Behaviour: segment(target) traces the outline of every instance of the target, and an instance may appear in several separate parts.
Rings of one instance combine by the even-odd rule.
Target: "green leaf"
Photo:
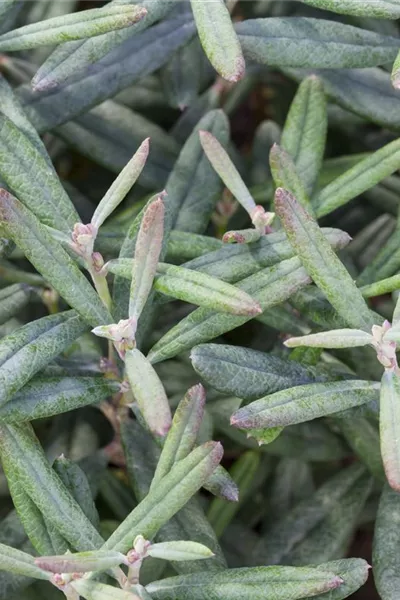
[[[351,409],[345,413],[337,415],[334,422],[336,426],[344,437],[349,446],[353,451],[365,465],[374,477],[379,481],[385,481],[385,476],[380,449],[379,431],[375,424],[365,417],[356,415],[354,410]]]
[[[43,368],[88,329],[84,321],[73,311],[47,317],[31,322],[0,341],[0,379],[1,383],[0,400],[0,406],[8,402],[13,395],[17,392],[39,371]]]
[[[16,423],[49,417],[67,412],[92,404],[98,403],[117,392],[119,388],[119,383],[100,377],[46,377],[39,375],[29,381],[16,393],[12,395],[12,401],[8,401],[0,410],[0,420],[9,423]],[[34,351],[43,361],[42,367],[47,365],[49,360],[42,347],[38,344],[38,340],[34,340],[30,345],[14,354],[10,366],[23,360],[22,353],[29,358],[29,362],[25,357],[25,364],[14,368],[15,374],[19,379],[25,370],[32,377],[32,368],[31,356]],[[46,345],[58,340],[64,330],[57,326],[53,335],[47,340]],[[65,328],[69,335],[70,320]],[[46,335],[43,335],[43,343],[46,339]],[[1,375],[3,367],[0,367],[0,379]]]
[[[319,18],[295,17],[283,18],[276,17],[261,19],[250,19],[237,24],[235,28],[246,57],[256,62],[270,66],[325,69],[367,67],[381,65],[395,58],[398,48],[398,41],[395,37],[386,36],[367,30],[337,22]]]
[[[338,576],[342,578],[343,582],[340,587],[330,592],[330,596],[329,600],[343,600],[357,591],[367,580],[370,567],[365,560],[357,558],[352,558],[328,562],[320,565],[316,565],[316,569],[328,570],[332,571]],[[313,596],[313,600],[326,600],[327,596],[323,594],[321,595]],[[306,600],[311,600],[311,598],[307,598]]]
[[[361,465],[355,464],[339,472],[324,483],[318,489],[312,496],[305,499],[299,503],[288,513],[273,523],[259,543],[254,549],[253,556],[257,558],[258,562],[273,564],[277,564],[288,561],[290,562],[290,555],[305,543],[309,535],[313,535],[325,523],[329,523],[332,511],[338,511],[340,506],[344,506],[345,499],[348,494],[356,492],[359,486],[364,487],[366,481],[365,468]]]
[[[156,372],[149,361],[137,348],[126,351],[125,359],[126,371],[132,392],[142,414],[148,426],[153,434],[157,436],[164,437],[171,427],[171,412],[167,397],[163,386]]]
[[[302,179],[289,153],[287,152],[277,144],[274,144],[271,149],[269,157],[271,172],[276,187],[282,187],[290,191],[307,210],[311,213],[313,213],[313,209]]]
[[[129,305],[129,317],[138,320],[142,312],[150,293],[152,286],[162,248],[164,228],[164,203],[161,195],[157,200],[148,205],[143,216],[136,240],[131,283]]]
[[[302,347],[302,346],[320,348],[345,348],[365,346],[373,343],[373,339],[372,334],[366,333],[365,331],[354,329],[338,329],[330,331],[307,335],[299,337],[290,338],[284,342],[287,347],[291,348]]]
[[[253,400],[262,396],[298,385],[302,385],[323,380],[324,376],[320,375],[311,368],[306,367],[297,362],[281,358],[277,356],[246,348],[222,344],[202,344],[192,349],[191,360],[194,369],[201,377],[205,381],[214,388],[225,394],[231,394],[247,400]]]
[[[214,169],[222,180],[225,185],[248,213],[250,216],[256,206],[255,202],[251,194],[224,147],[219,142],[211,133],[201,130],[199,133],[201,145],[207,157]],[[208,5],[205,2],[204,6]]]
[[[102,583],[81,578],[73,582],[71,585],[78,593],[88,600],[139,600],[139,597],[135,594],[129,591],[125,591]]]
[[[203,233],[207,226],[211,215],[222,191],[222,186],[221,182],[204,154],[199,136],[199,131],[206,131],[213,136],[222,144],[227,144],[229,140],[229,122],[223,110],[213,110],[206,113],[198,122],[183,146],[179,157],[167,182],[166,189],[168,194],[169,216],[170,228],[195,233]]]
[[[99,516],[95,504],[93,500],[92,493],[89,482],[83,470],[75,463],[61,455],[53,464],[53,468],[60,478],[66,488],[79,505],[83,512],[96,529],[99,529]],[[56,572],[66,572],[61,569]]]
[[[31,297],[31,288],[30,288],[24,284],[17,283],[11,286],[8,286],[0,290],[0,325],[2,325],[12,317],[20,313],[20,312],[28,303]]]
[[[177,463],[153,491],[148,494],[109,538],[103,548],[126,552],[131,546],[135,536],[141,534],[147,539],[154,537],[162,526],[182,508],[207,480],[221,460],[223,451],[221,445],[215,442],[209,442],[195,449],[185,458]]]
[[[275,209],[284,227],[289,240],[304,266],[317,285],[324,293],[329,301],[339,314],[350,326],[370,331],[373,321],[371,314],[359,290],[347,270],[335,254],[322,233],[318,225],[289,192],[279,188],[275,196]]]
[[[399,437],[398,433],[400,425],[400,376],[392,371],[385,370],[381,383],[380,406],[380,429],[381,451],[384,466],[387,479],[391,487],[396,491],[400,491],[400,452]]]
[[[0,543],[0,570],[5,570],[11,573],[32,577],[39,579],[48,580],[50,579],[50,575],[37,566],[35,566],[34,558],[30,555],[26,553],[6,545]]]
[[[14,482],[21,486],[24,492],[45,518],[72,546],[78,550],[95,549],[102,545],[103,540],[72,497],[50,465],[30,425],[9,425],[1,424],[0,429],[0,454],[4,470],[10,484]]]
[[[214,556],[211,550],[205,546],[196,542],[186,541],[172,541],[166,542],[152,544],[147,552],[149,556],[166,560],[178,561],[197,560],[209,559]]]
[[[13,122],[6,114],[0,114],[0,176],[12,192],[18,196],[26,207],[30,209],[39,220],[44,224],[67,233],[72,230],[75,223],[79,221],[79,217],[67,195],[49,159],[45,154],[45,148],[40,146],[29,130],[21,127],[20,120]]]
[[[22,203],[4,190],[0,190],[0,220],[4,228],[34,266],[68,303],[80,313],[84,319],[94,326],[111,323],[112,318],[93,288],[61,245],[48,233],[46,229],[28,209],[24,207]]]
[[[363,2],[359,2],[359,0],[301,0],[304,2],[314,7],[335,12],[341,14],[353,15],[360,17],[372,17],[379,18],[396,19],[400,18],[400,8],[396,0],[363,0]]]
[[[119,46],[124,42],[150,26],[155,22],[164,18],[166,14],[170,11],[173,4],[165,0],[145,0],[140,2],[140,6],[147,10],[147,14],[138,22],[126,29],[115,31],[89,39],[62,44],[55,49],[40,67],[32,81],[33,88],[38,91],[54,88],[75,75],[79,72],[87,73],[90,67],[115,48]]]
[[[185,44],[195,33],[194,23],[186,12],[181,10],[181,14],[163,21],[136,36],[130,37],[122,44],[114,49],[111,53],[95,63],[96,67],[80,73],[72,81],[58,87],[38,93],[26,87],[20,88],[19,93],[28,117],[41,134],[46,131],[64,123],[83,113],[131,85],[140,78],[155,71],[165,64],[176,49]]]
[[[214,338],[247,322],[251,317],[242,317],[219,313],[203,308],[199,308],[194,311],[166,333],[153,347],[148,356],[149,360],[154,363],[174,356],[179,353],[189,349],[196,345]],[[300,266],[300,262],[296,257],[282,262],[275,266],[264,269],[253,275],[239,282],[237,286],[251,295],[261,306],[263,311],[270,307],[283,302],[297,290],[309,283],[309,278],[304,270]]]
[[[163,264],[159,266],[157,270],[163,274],[157,277],[155,284],[155,289],[165,294],[193,304],[236,315],[249,315],[253,316],[262,312],[258,303],[245,292],[233,286],[207,274],[176,266]]]
[[[175,230],[172,230],[170,234],[168,242],[167,255],[167,259],[174,263],[177,258],[180,261],[193,259],[223,247],[222,241],[218,239],[193,233]],[[180,216],[182,211],[178,211]]]
[[[115,209],[122,201],[135,183],[143,169],[149,153],[149,146],[150,138],[146,138],[141,144],[136,152],[118,176],[106,193],[96,208],[91,220],[92,225],[98,230],[99,228]]]
[[[201,573],[177,577],[172,577],[151,583],[145,587],[154,600],[203,600],[211,598],[218,600],[224,600],[228,597],[232,600],[257,600],[265,598],[265,590],[270,589],[269,600],[294,600],[324,592],[328,592],[340,586],[341,578],[328,571],[320,571],[314,568],[276,567],[255,567],[252,568],[229,569],[212,573]]]
[[[391,77],[393,86],[395,89],[399,89],[400,85],[400,52],[399,52],[393,65],[392,73]]]
[[[380,499],[378,511],[376,519],[373,543],[373,558],[374,580],[381,599],[384,600],[394,600],[397,598],[399,586],[399,561],[400,539],[396,524],[400,516],[400,494],[387,485],[385,485]]]
[[[223,0],[218,0],[212,4],[201,0],[191,0],[191,4],[200,40],[204,50],[211,63],[220,76],[231,82],[236,82],[244,76],[245,70],[245,64],[239,40],[234,30],[229,12]]]
[[[125,562],[125,556],[119,552],[97,550],[72,554],[71,553],[59,556],[44,556],[35,559],[34,563],[39,567],[45,571],[53,573],[84,573],[94,571],[100,571],[107,570],[112,567],[116,567]]]
[[[320,191],[313,200],[318,218],[326,215],[368,190],[388,176],[395,172],[400,166],[400,140],[396,140],[384,146],[371,155],[360,161],[340,176],[335,179]]]
[[[0,51],[5,52],[25,50],[44,45],[57,44],[103,34],[115,30],[131,26],[146,15],[146,11],[142,7],[133,5],[122,5],[118,3],[100,8],[77,12],[55,17],[20,27],[0,36]]]
[[[306,191],[309,195],[315,186],[322,164],[325,148],[327,129],[327,114],[326,101],[322,83],[316,76],[310,76],[301,83],[287,115],[280,143],[282,147],[292,158],[296,168],[305,186]]]
[[[194,448],[204,414],[204,408],[206,399],[205,390],[201,384],[197,384],[188,390],[184,397],[179,404],[175,412],[170,430],[165,441],[151,484],[151,488],[154,488],[170,471],[174,464],[185,458]]]
[[[220,498],[215,498],[212,502],[207,513],[207,517],[214,529],[217,537],[221,537],[224,531],[229,524],[248,498],[252,492],[252,486],[255,476],[260,465],[260,455],[253,451],[247,451],[241,455],[239,459],[234,464],[230,470],[229,473],[233,480],[237,485],[239,492],[239,498],[237,502],[227,504],[226,501]]]
[[[231,424],[236,427],[244,429],[255,429],[280,427],[295,424],[328,415],[375,400],[379,393],[379,383],[363,381],[352,381],[317,383],[299,386],[280,391],[255,401],[240,409],[231,416]]]

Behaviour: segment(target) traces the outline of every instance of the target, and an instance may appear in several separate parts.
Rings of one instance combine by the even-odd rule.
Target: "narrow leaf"
[[[340,329],[330,331],[307,335],[299,337],[290,338],[284,342],[287,347],[292,348],[303,346],[322,348],[341,348],[365,346],[372,343],[373,339],[372,335],[361,330],[353,329]]]
[[[318,225],[289,192],[279,188],[275,196],[275,205],[276,211],[283,224],[289,240],[310,275],[342,318],[351,326],[369,331],[373,323],[371,314],[359,290],[347,270],[335,254],[322,233]]]
[[[50,579],[50,575],[37,566],[35,566],[34,558],[30,555],[26,553],[6,545],[0,543],[0,570],[5,570],[11,573],[17,574],[44,580]]]
[[[396,491],[400,491],[400,446],[399,442],[400,412],[400,376],[394,372],[386,370],[382,377],[380,400],[380,429],[381,451],[384,466],[387,479],[391,487]]]
[[[122,5],[117,3],[102,8],[80,11],[47,19],[18,28],[0,36],[0,51],[5,52],[25,50],[44,45],[57,44],[103,34],[113,30],[124,28],[130,26],[144,17],[148,11],[139,6],[131,5]]]
[[[118,552],[97,550],[95,551],[84,552],[73,554],[70,553],[62,556],[43,556],[34,560],[34,562],[39,568],[52,573],[84,573],[92,571],[103,571],[121,564],[126,560],[124,555]]]
[[[98,229],[122,201],[125,197],[138,178],[143,169],[147,159],[149,151],[149,137],[140,145],[137,151],[108,190],[98,205],[91,220],[93,226]]]
[[[0,341],[0,406],[4,405],[17,392],[38,372],[42,369],[87,330],[87,324],[73,311],[47,317],[31,322]]]
[[[280,143],[282,147],[293,159],[297,172],[300,176],[305,186],[306,191],[309,195],[315,186],[322,163],[325,147],[327,128],[327,116],[326,101],[322,83],[316,76],[310,76],[301,83],[287,115]]]
[[[141,352],[137,349],[126,351],[125,360],[127,374],[132,391],[145,420],[148,426],[154,435],[164,437],[171,427],[171,413],[167,397],[163,386],[157,374],[151,364]]]
[[[140,598],[135,594],[129,591],[125,591],[99,582],[81,578],[76,580],[71,584],[74,589],[87,600],[140,600]]]
[[[209,559],[214,556],[213,552],[210,549],[203,545],[195,542],[187,541],[171,541],[169,542],[165,542],[152,544],[147,552],[149,556],[166,560],[178,561],[197,560]]]
[[[217,0],[211,3],[200,0],[191,0],[191,4],[200,40],[205,52],[211,63],[218,73],[225,79],[231,82],[236,82],[244,76],[245,68],[245,64],[240,44],[232,24],[231,18],[227,8],[222,0]]]
[[[301,0],[305,3],[320,9],[329,10],[341,14],[352,15],[360,17],[372,17],[379,18],[396,19],[400,18],[400,7],[396,0],[363,0],[363,2],[359,2],[359,0]]]
[[[300,203],[305,208],[312,213],[313,209],[309,198],[301,177],[291,157],[285,150],[276,144],[274,144],[271,149],[269,157],[271,172],[276,187],[281,187],[286,189],[295,196]]]
[[[164,203],[161,196],[149,205],[143,216],[136,242],[131,284],[129,308],[129,317],[138,319],[145,305],[152,287],[162,246],[164,227]]]
[[[28,304],[31,296],[31,289],[27,285],[16,283],[15,285],[4,287],[0,292],[0,325],[2,325],[12,317],[19,314],[22,309]],[[1,272],[1,265],[0,267],[0,274]]]
[[[373,543],[373,564],[374,580],[381,599],[384,600],[395,600],[398,594],[399,578],[399,560],[400,540],[397,527],[395,525],[400,517],[400,496],[399,492],[392,489],[389,485],[385,485],[383,489],[379,504],[375,527]]]
[[[92,326],[111,323],[112,318],[93,288],[78,268],[76,264],[62,247],[59,242],[55,241],[45,228],[29,210],[23,206],[21,202],[4,190],[0,190],[0,220],[3,227],[25,254],[28,259],[35,267],[72,307],[76,309]]]

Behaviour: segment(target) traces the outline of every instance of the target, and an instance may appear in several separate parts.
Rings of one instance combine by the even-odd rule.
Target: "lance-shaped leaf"
[[[46,377],[38,375],[23,385],[22,389],[12,394],[12,402],[8,402],[0,408],[0,420],[9,423],[16,423],[49,417],[74,410],[90,404],[96,404],[119,391],[119,382],[99,377]],[[10,362],[10,366],[19,364],[23,361],[26,365],[12,368],[18,378],[25,372],[32,378],[32,362],[30,361],[33,351],[42,362],[41,369],[48,364],[49,359],[40,342],[40,337],[26,347],[26,351],[20,351],[15,354]],[[61,336],[66,334],[62,329],[58,326],[54,332],[54,336],[43,336],[43,341],[46,345],[55,344],[56,349]],[[65,328],[67,337],[70,332],[70,320]],[[3,367],[0,366],[0,380]],[[66,343],[68,337],[61,340]],[[21,354],[25,355],[24,360]]]
[[[396,491],[400,491],[400,445],[399,441],[400,415],[400,376],[394,372],[386,370],[382,377],[380,399],[380,429],[381,451],[384,467],[387,479],[391,487]]]
[[[34,560],[34,562],[39,568],[52,573],[84,573],[94,571],[103,571],[119,565],[125,563],[126,559],[124,555],[118,552],[112,551],[107,551],[98,550],[78,553],[73,554],[69,553],[65,555],[57,556],[43,556]]]
[[[199,542],[212,549],[215,555],[212,560],[199,563],[191,561],[177,563],[174,567],[177,572],[182,574],[196,571],[211,570],[222,567],[226,568],[226,562],[217,541],[213,530],[207,519],[199,502],[194,496],[172,519],[165,523],[157,535],[157,541],[171,541],[177,538]],[[127,468],[130,480],[137,497],[141,500],[147,495],[160,454],[159,449],[150,435],[136,422],[132,420],[123,420],[121,424],[121,433],[124,450],[127,461]]]
[[[336,414],[334,423],[341,433],[350,447],[353,451],[365,465],[373,476],[379,481],[385,481],[385,476],[380,448],[379,431],[377,426],[369,418],[361,416],[356,413],[357,409],[351,409],[343,413]],[[364,405],[366,409],[368,405]]]
[[[12,317],[18,314],[29,302],[31,295],[31,288],[23,284],[17,283],[11,286],[8,286],[0,290],[0,325],[2,325]],[[1,266],[0,268],[0,274],[1,272]]]
[[[271,393],[298,385],[302,385],[316,381],[322,381],[327,377],[312,368],[307,367],[295,361],[281,358],[281,357],[242,347],[222,344],[200,344],[193,349],[190,356],[193,367],[203,380],[222,393],[229,394],[248,400],[252,400]]]
[[[332,11],[341,14],[379,18],[396,19],[400,18],[400,7],[396,0],[363,0],[363,2],[359,2],[358,0],[301,0],[305,3],[320,9]]]
[[[246,57],[256,62],[270,66],[326,69],[368,67],[380,65],[395,58],[398,48],[398,40],[394,37],[386,36],[367,30],[337,22],[318,18],[296,17],[276,18],[249,19],[237,24],[235,28]]]
[[[394,88],[399,89],[400,87],[400,52],[399,52],[393,65],[392,73],[391,77],[393,86]]]
[[[17,574],[44,580],[50,580],[50,575],[43,570],[39,566],[35,566],[34,558],[30,555],[26,553],[6,545],[0,543],[0,570],[5,570],[11,573]]]
[[[382,295],[387,294],[400,289],[400,276],[399,274],[389,277],[361,287],[361,291],[364,298],[368,298]],[[392,318],[392,322],[394,321]]]
[[[151,350],[148,357],[151,362],[157,362],[170,358],[183,351],[190,349],[194,346],[214,338],[241,325],[250,320],[250,316],[242,317],[218,313],[209,309],[199,308],[193,312],[165,334]],[[267,268],[237,283],[237,287],[247,292],[259,303],[263,310],[280,303],[284,301],[296,291],[309,283],[309,278],[304,269],[300,268],[300,262],[296,257],[280,263],[276,266]]]
[[[282,187],[290,191],[307,210],[312,213],[313,211],[309,197],[298,171],[290,155],[282,148],[278,144],[274,144],[271,149],[269,156],[269,160],[271,171],[274,181],[276,187]]]
[[[62,247],[48,232],[32,212],[23,206],[21,202],[4,190],[0,188],[0,220],[3,227],[34,266],[71,306],[77,310],[82,316],[87,321],[93,326],[112,322],[112,318],[93,288],[79,269],[76,264]]]
[[[215,498],[210,505],[207,516],[216,533],[217,537],[221,537],[224,531],[252,492],[252,487],[256,473],[260,465],[260,454],[253,451],[247,451],[236,461],[230,470],[230,475],[237,485],[239,492],[238,502],[226,504],[226,501],[220,498]]]
[[[125,552],[132,546],[132,538],[140,534],[150,540],[168,520],[177,513],[204,484],[221,460],[223,452],[221,444],[214,442],[208,442],[192,451],[186,458],[178,462],[160,482],[158,486],[148,494],[109,538],[103,548]]]
[[[24,131],[19,122],[14,122],[4,114],[0,114],[0,177],[6,183],[10,190],[18,196],[25,206],[29,208],[42,223],[67,233],[72,230],[75,223],[79,221],[79,217],[67,195],[45,151],[32,136],[29,131]]]
[[[82,578],[75,581],[70,586],[79,593],[79,595],[83,597],[87,600],[140,600],[139,596],[131,592],[116,588],[109,585]]]
[[[0,343],[0,379],[1,383],[0,398],[0,406],[5,404],[19,390],[38,372],[87,330],[87,325],[73,310],[60,314],[43,318],[28,324],[2,339]]]
[[[147,28],[155,22],[162,19],[170,11],[173,4],[163,0],[143,0],[139,6],[147,10],[147,14],[139,21],[127,29],[120,30],[85,40],[65,43],[55,49],[40,67],[32,81],[33,88],[38,91],[53,88],[74,76],[80,71],[84,73],[92,64],[97,62],[105,55],[128,39]]]
[[[247,244],[228,245],[224,244],[221,248],[213,250],[185,264],[184,267],[203,272],[228,282],[234,283],[259,271],[265,267],[271,266],[282,261],[293,257],[295,253],[285,234],[281,232],[274,232],[262,237],[258,242],[253,243],[250,248]],[[335,249],[340,249],[346,247],[350,240],[348,234],[338,229],[322,228],[324,235]]]
[[[206,155],[211,164],[222,180],[224,184],[231,192],[247,212],[251,215],[252,211],[257,207],[252,196],[226,151],[214,136],[210,133],[206,131],[199,131],[201,144]],[[209,6],[215,6],[210,4]]]
[[[138,79],[160,68],[179,47],[187,42],[195,33],[194,23],[184,10],[179,15],[161,22],[136,36],[130,37],[122,44],[96,63],[96,68],[80,74],[55,90],[47,90],[38,94],[27,87],[20,88],[19,94],[28,116],[38,131],[43,132],[62,124],[83,113],[93,106],[97,105],[133,83]]]
[[[280,143],[282,147],[293,159],[297,172],[304,184],[307,194],[311,193],[317,180],[322,164],[325,146],[327,129],[327,118],[326,99],[324,94],[322,82],[316,76],[310,76],[300,84],[285,121]]]
[[[150,204],[144,213],[136,241],[130,293],[129,310],[129,316],[138,320],[145,305],[153,284],[162,247],[164,227],[164,203],[161,197]]]
[[[173,230],[170,234],[168,242],[167,255],[167,259],[174,263],[173,259],[186,260],[191,260],[208,253],[223,247],[222,241],[208,236],[182,231]]]
[[[198,434],[204,414],[204,410],[206,398],[204,387],[199,383],[188,390],[175,412],[170,430],[164,444],[151,484],[151,488],[154,488],[171,469],[173,465],[186,457],[192,450],[195,445]]]
[[[55,17],[20,27],[0,36],[0,51],[5,52],[25,50],[44,45],[57,44],[103,34],[113,30],[125,28],[135,23],[145,16],[147,12],[143,7],[132,5],[122,5],[117,3],[100,8],[77,12]]]
[[[245,63],[239,41],[232,24],[230,13],[223,0],[217,0],[211,3],[200,0],[191,0],[191,4],[195,20],[201,43],[208,58],[215,69],[223,78],[231,82],[236,82],[244,76],[245,70]]]
[[[152,544],[146,553],[151,557],[167,560],[177,561],[200,560],[208,559],[214,556],[213,552],[205,546],[196,542],[186,541],[172,541],[168,542],[164,542]]]
[[[356,489],[360,482],[365,481],[365,467],[359,464],[354,464],[336,474],[323,484],[313,495],[300,502],[288,513],[273,523],[259,543],[254,547],[253,556],[259,563],[279,564],[318,527],[326,520],[334,509],[341,504],[351,489]]]
[[[148,426],[154,435],[164,437],[171,427],[171,412],[167,396],[164,388],[156,372],[149,361],[137,348],[126,351],[125,359],[126,371],[131,388],[140,410]]]
[[[70,545],[78,550],[97,549],[103,541],[101,536],[89,521],[50,465],[31,427],[25,424],[19,425],[9,425],[1,424],[0,429],[0,454],[4,470],[10,484],[16,482],[23,487],[24,492],[45,517],[49,524],[70,543]]]
[[[234,427],[249,429],[272,428],[290,425],[310,420],[338,412],[373,401],[378,397],[380,387],[378,383],[359,380],[361,381],[346,381],[319,383],[301,386],[284,390],[257,400],[238,410],[231,418],[231,423]]]
[[[224,600],[228,597],[233,600],[260,600],[265,597],[265,592],[268,588],[269,600],[295,600],[320,593],[327,592],[340,586],[342,582],[341,578],[329,571],[320,571],[314,568],[306,567],[299,568],[291,567],[255,567],[223,570],[212,573],[202,573],[168,578],[148,584],[146,588],[154,600],[167,600],[171,598],[178,600],[205,600],[211,598],[218,600]]]
[[[317,285],[324,293],[332,305],[346,322],[353,327],[369,331],[373,323],[372,316],[359,290],[347,270],[335,254],[325,238],[316,222],[296,200],[291,193],[279,187],[275,196],[275,207],[290,242],[300,258],[304,266]]]
[[[353,329],[339,329],[330,331],[307,335],[299,337],[290,338],[283,343],[290,348],[305,346],[320,348],[337,348],[358,347],[367,345],[372,343],[373,339],[372,335],[361,330]]]
[[[139,177],[145,165],[149,152],[149,144],[150,138],[146,138],[132,158],[124,168],[108,190],[98,205],[91,220],[92,225],[97,229],[99,228],[121,202]]]
[[[395,600],[398,594],[399,578],[399,561],[400,539],[398,529],[395,525],[400,517],[400,494],[396,491],[386,484],[383,489],[379,504],[375,527],[373,543],[373,562],[374,578],[378,592],[382,600]]]
[[[318,218],[330,213],[337,208],[345,204],[350,200],[363,193],[400,168],[400,140],[396,140],[391,142],[365,158],[336,178],[324,188],[318,192],[313,201]]]
[[[357,558],[351,558],[327,562],[316,566],[317,569],[330,570],[343,579],[343,583],[339,587],[329,593],[330,597],[330,600],[343,600],[356,592],[367,580],[370,566],[365,560]],[[326,594],[319,594],[313,597],[313,600],[327,600]],[[307,598],[306,600],[311,600],[311,598]]]
[[[76,500],[83,512],[97,530],[99,526],[100,519],[93,499],[92,492],[89,482],[84,472],[79,465],[66,458],[63,454],[54,461],[53,468],[58,475],[68,491],[71,493],[72,497]],[[57,572],[64,572],[63,569]]]

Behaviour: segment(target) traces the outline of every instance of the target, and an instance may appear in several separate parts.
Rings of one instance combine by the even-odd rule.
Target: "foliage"
[[[0,8],[0,600],[80,600],[341,600],[366,591],[371,561],[377,592],[382,600],[400,598],[400,369],[396,355],[400,338],[400,103],[399,0],[210,0],[129,0],[104,2],[3,0]],[[360,550],[360,535],[371,541],[371,557]]]

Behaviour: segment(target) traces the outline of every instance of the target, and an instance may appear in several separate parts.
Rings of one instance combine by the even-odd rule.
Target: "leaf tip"
[[[246,68],[244,57],[241,55],[235,59],[233,72],[225,77],[224,78],[231,83],[235,83],[242,79],[245,74]]]

